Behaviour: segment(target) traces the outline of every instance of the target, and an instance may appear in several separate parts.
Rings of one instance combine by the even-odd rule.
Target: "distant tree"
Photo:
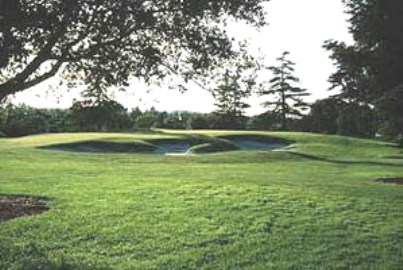
[[[240,72],[236,72],[235,74],[231,74],[227,70],[223,77],[221,83],[213,92],[213,95],[216,101],[215,105],[218,109],[214,112],[220,117],[222,121],[222,128],[228,128],[226,129],[236,128],[234,129],[240,128],[240,122],[244,115],[246,109],[250,107],[250,105],[246,103],[245,99],[251,95],[251,89],[248,87],[241,87],[241,80],[242,80]]]
[[[148,129],[157,127],[161,121],[160,113],[156,111],[154,107],[153,107],[149,110],[145,111],[134,120],[134,128],[143,129]]]
[[[223,66],[221,73],[216,76],[217,85],[211,91],[216,102],[215,105],[218,109],[214,112],[216,115],[217,124],[223,126],[220,128],[233,129],[240,129],[244,128],[245,122],[245,110],[250,107],[246,100],[250,97],[256,86],[256,81],[257,73],[260,67],[258,60],[248,54],[246,44],[242,43],[240,45],[240,51],[236,59],[226,62]]]
[[[69,110],[55,109],[41,109],[35,108],[25,105],[15,105],[11,103],[0,106],[0,131],[10,137],[15,137],[33,134],[53,132],[63,132],[69,130],[68,120]]]
[[[119,103],[113,100],[107,99],[92,99],[88,98],[82,101],[75,101],[70,109],[71,113],[71,117],[78,131],[101,131],[122,130],[130,128],[130,124],[131,122],[126,109]]]
[[[195,113],[191,115],[191,116],[188,120],[188,126],[192,129],[207,129],[211,128],[210,126],[211,122],[210,115],[206,114]]]
[[[348,102],[336,96],[325,99],[316,101],[311,107],[310,113],[302,120],[304,126],[302,130],[320,133],[346,135],[360,137],[373,137],[375,134],[375,126],[376,120],[374,110],[366,104],[358,104],[354,102]]]
[[[338,122],[339,114],[342,109],[343,103],[340,99],[333,97],[315,101],[311,106],[310,113],[304,118],[308,120],[305,121],[306,131],[329,134],[338,134]]]
[[[177,112],[173,112],[171,113],[167,113],[162,121],[162,123],[158,127],[170,129],[188,129],[188,115],[185,113]]]
[[[249,118],[247,122],[246,129],[253,130],[267,130],[272,129],[270,130],[276,129],[276,124],[277,120],[276,116],[270,114],[270,111],[269,113],[265,113],[251,117]]]
[[[134,108],[133,108],[130,113],[130,117],[134,120],[135,119],[139,116],[142,115],[142,112],[140,108],[138,107]]]
[[[215,104],[214,104],[217,108],[216,112],[223,115],[230,114],[232,105],[231,106],[232,97],[231,93],[232,91],[236,91],[237,87],[236,83],[234,80],[230,82],[231,79],[229,74],[227,70],[226,72],[223,76],[223,78],[221,84],[217,88],[213,90],[213,96],[215,99]]]
[[[269,85],[263,84],[262,89],[258,92],[260,96],[266,96],[270,97],[274,96],[274,100],[269,100],[261,104],[266,108],[268,108],[272,115],[276,115],[279,117],[281,125],[281,129],[287,129],[287,119],[294,117],[303,117],[302,111],[306,110],[310,107],[305,101],[304,103],[303,98],[310,95],[307,90],[293,85],[299,82],[299,79],[293,75],[295,63],[287,59],[289,52],[284,52],[281,57],[277,58],[279,65],[268,67],[268,69],[272,72],[274,76],[267,84]]]
[[[23,91],[44,81],[58,74],[70,81],[72,87],[82,81],[93,91],[106,91],[109,86],[120,86],[125,87],[132,76],[143,78],[147,82],[162,79],[170,75],[176,74],[187,80],[198,77],[204,77],[206,72],[222,59],[230,58],[234,52],[230,39],[222,26],[230,19],[242,20],[257,27],[264,25],[264,12],[262,3],[268,0],[235,1],[231,0],[188,0],[184,1],[170,0],[161,1],[111,0],[95,1],[91,0],[35,1],[27,0],[1,0],[0,17],[0,30],[2,37],[0,44],[0,100],[7,96]]]

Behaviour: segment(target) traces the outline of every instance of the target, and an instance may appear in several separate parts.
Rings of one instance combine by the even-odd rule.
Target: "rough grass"
[[[239,151],[191,156],[172,156],[88,153],[53,151],[45,151],[39,148],[48,145],[115,137],[124,140],[142,140],[176,138],[188,136],[189,132],[174,132],[170,134],[69,134],[32,136],[16,139],[0,139],[0,194],[24,194],[49,198],[51,210],[39,216],[23,217],[0,223],[0,269],[388,269],[401,269],[403,262],[403,189],[401,185],[386,184],[372,181],[377,178],[403,176],[402,150],[388,143],[335,136],[295,133],[250,133],[198,131],[194,133],[213,136],[238,135],[267,135],[295,142],[287,150],[275,152],[243,152]]]

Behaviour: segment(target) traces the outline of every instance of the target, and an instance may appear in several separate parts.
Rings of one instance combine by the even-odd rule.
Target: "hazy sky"
[[[239,39],[247,39],[251,45],[251,49],[256,52],[259,50],[266,55],[266,65],[275,65],[275,60],[285,50],[290,52],[290,59],[296,63],[296,74],[301,80],[301,87],[307,88],[312,94],[310,101],[325,97],[329,95],[327,79],[334,69],[326,51],[322,48],[323,42],[328,39],[342,40],[348,42],[352,40],[347,30],[346,16],[343,11],[341,0],[272,0],[266,4],[268,26],[257,31],[246,25],[237,23],[229,26],[228,33]],[[175,91],[153,86],[146,86],[139,83],[132,83],[129,93],[117,93],[115,98],[125,106],[129,108],[138,106],[143,109],[153,106],[158,110],[164,110],[168,111],[181,110],[208,112],[214,110],[214,101],[209,93],[195,86],[183,95]],[[61,107],[66,108],[71,106],[73,97],[79,97],[76,92],[69,93],[62,91],[62,97],[56,97],[54,93],[46,90],[51,86],[57,84],[57,80],[53,79],[23,93],[17,95],[15,101],[25,103],[37,107]],[[253,106],[247,114],[255,114],[263,111],[259,104],[264,101],[262,98],[252,97],[249,103]]]

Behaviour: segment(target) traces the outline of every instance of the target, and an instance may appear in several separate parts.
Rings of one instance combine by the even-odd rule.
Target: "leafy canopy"
[[[3,7],[0,12],[0,30],[2,37],[0,44],[0,99],[38,84],[57,74],[70,81],[71,88],[80,83],[88,85],[88,91],[104,91],[111,86],[127,86],[130,77],[141,77],[147,82],[164,79],[174,74],[182,76],[186,80],[202,77],[206,71],[222,59],[231,57],[234,52],[231,42],[222,26],[232,19],[242,20],[258,27],[264,25],[264,13],[262,4],[268,0],[147,0],[19,0],[0,0]]]

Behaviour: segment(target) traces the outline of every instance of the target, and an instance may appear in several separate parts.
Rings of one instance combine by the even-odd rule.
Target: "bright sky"
[[[328,39],[334,39],[351,43],[352,39],[347,30],[348,25],[341,0],[273,0],[266,4],[268,26],[258,31],[246,25],[236,23],[228,28],[228,33],[238,39],[247,39],[251,45],[251,49],[256,52],[260,50],[266,57],[266,65],[275,65],[275,60],[284,50],[291,53],[289,58],[296,63],[296,74],[301,80],[300,86],[307,89],[312,95],[308,101],[313,101],[330,95],[327,79],[334,69],[332,62],[328,57],[328,53],[322,47],[324,41]],[[175,91],[155,86],[147,86],[137,82],[133,82],[128,93],[117,93],[114,97],[127,108],[138,107],[145,109],[154,106],[157,110],[166,111],[184,110],[199,112],[210,112],[215,109],[213,97],[207,92],[195,86],[191,86],[189,91],[184,94],[180,94]],[[53,85],[57,85],[58,81],[54,79],[35,87],[16,96],[15,101],[42,108],[58,107],[67,108],[71,106],[73,97],[79,97],[78,93],[62,91],[59,97],[53,92],[47,90]],[[252,106],[247,113],[253,115],[264,111],[260,104],[265,99],[253,97],[248,101]]]

